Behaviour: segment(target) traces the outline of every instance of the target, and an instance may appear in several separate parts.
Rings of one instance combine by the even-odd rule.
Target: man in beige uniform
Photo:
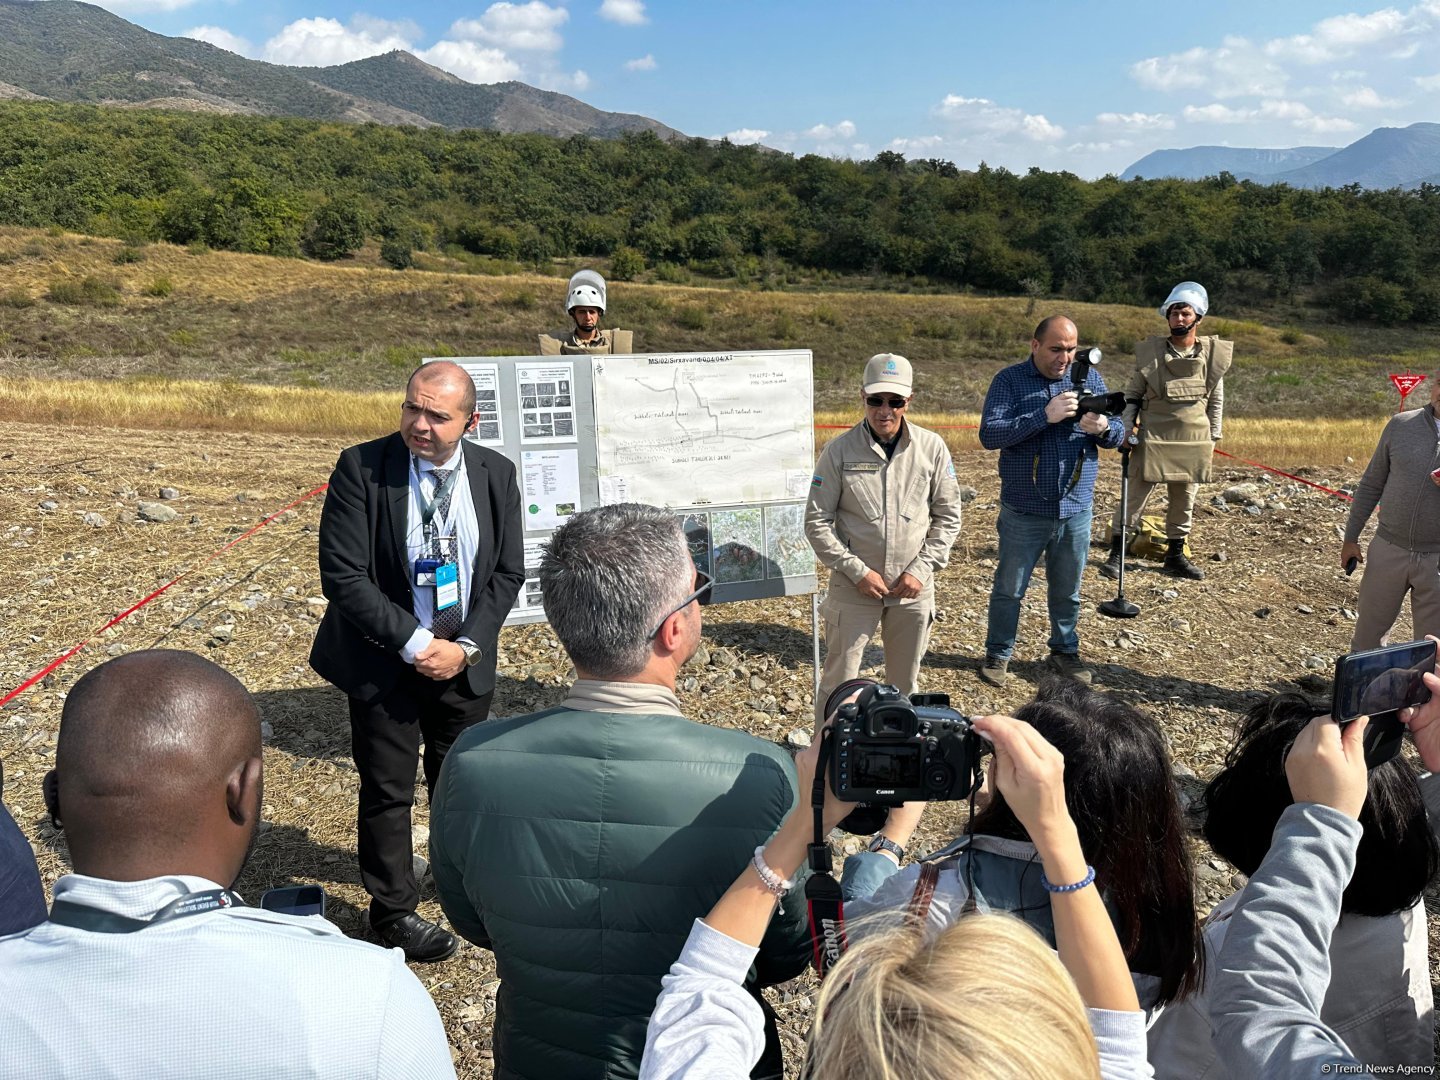
[[[539,334],[539,355],[626,354],[633,352],[633,331],[601,329],[598,324],[606,309],[606,283],[602,276],[592,270],[580,270],[570,279],[565,307],[575,325],[569,333]]]
[[[961,503],[951,456],[941,437],[907,422],[903,415],[912,397],[912,365],[902,356],[881,353],[868,360],[862,382],[863,421],[825,446],[817,464],[805,518],[806,535],[819,558],[832,572],[822,610],[825,624],[826,656],[815,707],[818,727],[829,691],[858,673],[863,652],[879,624],[884,642],[886,679],[905,693],[914,693],[934,614],[933,574],[945,566],[961,526]]]
[[[1184,554],[1199,484],[1210,481],[1214,445],[1221,437],[1223,406],[1223,378],[1233,362],[1233,343],[1215,336],[1197,337],[1196,328],[1208,311],[1208,295],[1202,285],[1189,280],[1176,285],[1159,311],[1167,321],[1170,333],[1145,339],[1136,346],[1136,367],[1126,391],[1127,407],[1121,419],[1127,433],[1140,418],[1139,444],[1132,461],[1128,495],[1129,529],[1134,529],[1156,485],[1165,483],[1168,496],[1166,518],[1167,553],[1161,571],[1175,577],[1199,580],[1205,575]],[[1120,511],[1118,505],[1111,522],[1112,538],[1107,561],[1098,568],[1102,577],[1117,578],[1120,570]]]

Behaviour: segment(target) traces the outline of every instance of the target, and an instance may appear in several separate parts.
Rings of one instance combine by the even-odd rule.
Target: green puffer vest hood
[[[679,956],[694,920],[705,915],[796,803],[793,764],[782,748],[741,732],[696,723],[674,715],[583,712],[563,708],[476,725],[462,734],[447,756],[431,808],[430,859],[445,915],[471,941],[492,942],[501,983],[496,1000],[494,1052],[496,1080],[613,1080],[637,1076],[648,1022],[664,975]],[[771,925],[752,974],[761,986],[793,977],[810,959],[805,907],[797,887]]]

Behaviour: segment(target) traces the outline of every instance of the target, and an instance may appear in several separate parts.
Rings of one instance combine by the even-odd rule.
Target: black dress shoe
[[[412,912],[379,928],[375,932],[385,946],[402,948],[407,961],[424,963],[442,961],[454,955],[458,948],[458,940],[454,935],[433,923]]]

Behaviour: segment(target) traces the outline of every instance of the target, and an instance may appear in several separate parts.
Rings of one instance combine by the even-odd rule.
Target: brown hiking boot
[[[996,659],[987,657],[979,671],[979,676],[982,681],[997,688],[1002,687],[1008,678],[1008,659]]]
[[[1077,654],[1052,652],[1049,657],[1049,664],[1052,670],[1059,674],[1072,678],[1088,685],[1093,681],[1093,674]]]

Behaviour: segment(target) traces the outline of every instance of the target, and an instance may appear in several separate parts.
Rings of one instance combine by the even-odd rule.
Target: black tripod
[[[1123,591],[1128,518],[1128,483],[1131,451],[1134,445],[1134,436],[1128,435],[1120,448],[1122,463],[1122,478],[1120,528],[1120,555],[1116,597],[1096,605],[1100,614],[1112,618],[1127,619],[1137,617],[1141,609],[1125,598]]]

